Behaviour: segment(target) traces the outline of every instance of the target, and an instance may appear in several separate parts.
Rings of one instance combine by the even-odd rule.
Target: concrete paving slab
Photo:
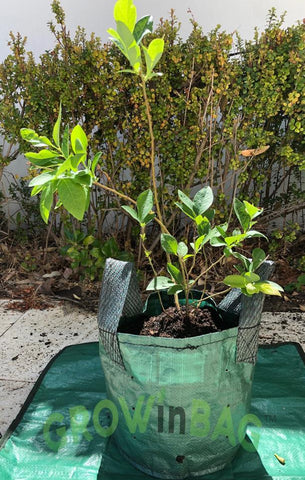
[[[305,350],[305,313],[298,312],[294,313],[288,312],[264,312],[262,316],[259,341],[261,343],[265,343],[294,342],[300,343],[303,349]]]
[[[4,301],[0,303],[0,337],[7,331],[7,329],[11,327],[18,319],[24,315],[24,313],[22,312],[10,310],[6,310],[7,300],[4,300]]]
[[[0,433],[3,435],[8,428],[12,422],[16,417],[23,405],[25,400],[34,386],[34,383],[30,382],[0,380]]]
[[[67,305],[66,305],[42,311],[34,310],[30,310],[18,319],[0,338],[0,378],[8,380],[29,381],[35,381],[40,373],[53,356],[66,346],[73,344],[94,341],[98,341],[98,333],[96,317],[92,314],[87,314],[83,311]]]

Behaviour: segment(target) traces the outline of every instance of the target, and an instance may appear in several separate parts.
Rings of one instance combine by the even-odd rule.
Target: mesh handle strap
[[[124,367],[117,336],[117,330],[121,316],[132,316],[141,313],[143,309],[139,288],[133,263],[120,261],[108,257],[104,270],[98,312],[98,323],[101,341],[104,347],[106,352],[112,360]]]
[[[226,311],[240,315],[237,342],[236,362],[255,363],[257,354],[258,344],[259,327],[264,301],[264,294],[260,293],[250,296],[243,295],[238,289],[233,289],[222,301],[219,305],[219,307]],[[274,268],[273,262],[269,261],[265,261],[259,268],[257,272],[262,280],[267,280],[272,275]]]

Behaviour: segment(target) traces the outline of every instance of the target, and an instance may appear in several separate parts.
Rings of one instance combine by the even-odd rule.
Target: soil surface
[[[131,323],[127,322],[120,325],[119,331],[123,333],[130,333],[138,335],[143,335],[159,337],[176,338],[187,338],[220,331],[231,327],[231,324],[223,320],[216,310],[212,308],[206,308],[202,309],[196,308],[189,308],[187,313],[185,307],[181,307],[180,312],[174,307],[169,307],[159,315],[148,318],[140,315],[137,320]]]
[[[161,315],[151,317],[145,321],[142,328],[138,334],[142,335],[177,338],[184,338],[198,336],[204,334],[216,332],[221,330],[216,312],[209,309],[189,308],[187,313],[186,307],[182,307],[179,311],[174,307],[170,307],[160,314]]]

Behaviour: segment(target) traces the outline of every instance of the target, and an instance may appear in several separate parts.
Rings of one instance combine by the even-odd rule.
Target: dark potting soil
[[[186,311],[186,307],[182,306],[179,312],[175,307],[169,307],[157,316],[153,316],[149,318],[141,316],[136,321],[124,323],[120,325],[119,332],[158,337],[177,338],[186,338],[221,331],[232,326],[225,323],[217,311],[211,308],[204,308],[202,309],[189,307],[188,312]]]

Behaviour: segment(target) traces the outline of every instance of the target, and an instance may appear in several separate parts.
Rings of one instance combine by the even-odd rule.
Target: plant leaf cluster
[[[114,10],[114,18],[116,22],[117,31],[111,28],[107,30],[113,41],[130,63],[132,70],[125,69],[124,72],[133,73],[142,75],[145,81],[146,81],[160,74],[153,71],[162,56],[164,48],[164,40],[161,38],[154,38],[146,48],[143,44],[142,41],[147,34],[152,33],[153,29],[153,20],[151,16],[147,16],[143,17],[137,21],[137,10],[132,0],[118,0],[115,5]],[[143,64],[142,53],[145,59],[145,67]]]

